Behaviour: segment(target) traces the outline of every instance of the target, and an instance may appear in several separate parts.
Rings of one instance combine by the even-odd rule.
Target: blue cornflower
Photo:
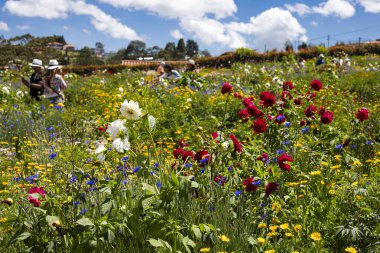
[[[357,148],[357,145],[353,145],[355,144],[349,146],[352,148]]]
[[[14,177],[13,180],[17,181],[17,182],[21,180],[21,177]]]
[[[282,149],[280,149],[275,152],[277,153],[275,154],[280,155],[284,153],[284,150]]]
[[[156,172],[152,171],[151,170],[150,175],[154,175],[155,173]]]
[[[126,156],[121,159],[122,161],[123,162],[124,162],[128,161],[129,157],[130,156]]]
[[[367,140],[366,143],[368,145],[373,145],[373,142],[371,140]]]
[[[49,136],[50,138],[54,138],[57,134],[55,133],[51,133]]]
[[[162,188],[162,183],[158,182],[156,182],[156,186],[160,191]]]
[[[96,179],[92,180],[92,179],[88,181],[87,180],[87,185],[90,185],[91,186],[95,184],[98,180]]]
[[[24,179],[30,184],[33,184],[35,180],[36,179],[37,179],[39,175],[37,174],[39,173],[32,175]]]
[[[206,171],[203,169],[199,171],[201,172],[200,173],[202,174]]]
[[[141,168],[141,166],[138,166],[132,170],[132,173],[137,173]]]
[[[287,127],[289,127],[291,124],[291,122],[285,122],[284,126]]]
[[[277,158],[273,158],[272,157],[271,162],[276,163],[277,162]]]
[[[235,196],[239,196],[242,192],[242,190],[237,190],[234,192]]]
[[[192,167],[192,164],[191,163],[187,163],[183,166],[186,168],[188,168]]]
[[[77,181],[77,177],[76,176],[72,174],[71,178],[68,179],[69,183],[73,183]]]
[[[261,202],[260,207],[264,207],[268,205],[267,203],[262,203]]]
[[[154,168],[158,168],[159,164],[158,163],[154,163],[153,167],[154,165]]]
[[[261,184],[263,182],[260,180],[256,181],[254,181],[253,180],[252,185],[255,185],[256,186]]]
[[[284,118],[285,120],[285,116],[284,115],[280,115],[278,116],[277,116],[275,120],[278,122],[281,122]]]
[[[210,159],[207,158],[206,158],[199,160],[199,163],[205,163]]]
[[[82,209],[79,214],[79,215],[83,215],[89,211],[88,209]]]
[[[302,133],[304,133],[308,132],[310,128],[308,127],[303,128],[301,129]]]
[[[53,153],[49,155],[50,160],[51,159],[53,159],[58,155],[56,153]]]
[[[335,144],[335,149],[342,149],[343,147],[343,145],[341,144],[337,144],[336,146]]]
[[[290,142],[289,140],[286,140],[282,142],[283,145],[287,145],[291,143]]]
[[[232,165],[228,167],[227,170],[231,172],[233,171],[233,166]]]
[[[74,207],[78,206],[80,203],[79,201],[74,201],[73,204]]]
[[[54,127],[52,126],[48,127],[45,129],[48,131],[53,131],[54,129]]]

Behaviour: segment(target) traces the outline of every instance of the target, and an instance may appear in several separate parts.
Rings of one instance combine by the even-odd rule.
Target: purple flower
[[[138,166],[132,170],[132,173],[137,173],[141,168],[141,166]]]

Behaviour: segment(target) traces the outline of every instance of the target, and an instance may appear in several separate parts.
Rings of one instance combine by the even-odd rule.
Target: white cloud
[[[15,27],[19,30],[26,30],[30,29],[30,26],[26,25],[18,25]]]
[[[5,22],[0,21],[0,31],[3,31],[8,32],[10,30],[8,26]]]
[[[63,28],[65,30],[69,30],[70,28],[68,26],[64,25]]]
[[[314,21],[312,21],[311,24],[313,26],[318,26],[319,25],[318,22]]]
[[[378,13],[380,13],[380,0],[359,0],[359,2],[364,8],[365,12]]]
[[[306,31],[292,15],[289,11],[276,8],[271,8],[255,17],[251,17],[250,22],[248,23],[238,23],[234,22],[229,25],[230,28],[235,31],[254,36],[253,43],[256,48],[261,48],[265,45],[269,48],[278,48],[283,49],[284,43],[288,40],[293,41],[297,40],[306,41],[307,39],[306,35]]]
[[[88,35],[91,35],[91,31],[87,29],[82,29],[83,32]]]
[[[296,3],[295,5],[285,4],[285,8],[291,12],[293,12],[297,13],[301,16],[311,13],[311,8],[308,6],[304,4],[300,3]]]
[[[310,7],[304,4],[300,3],[293,5],[285,4],[285,8],[292,12],[297,13],[302,16],[307,14],[316,13],[320,14],[324,16],[328,16],[332,15],[337,16],[342,19],[351,18],[355,13],[355,9],[349,0],[330,0],[321,3],[317,6]],[[380,0],[366,0],[372,2],[378,1]]]
[[[91,17],[91,22],[97,30],[109,35],[114,38],[131,40],[138,39],[143,40],[134,30],[120,22],[111,16],[105,13],[95,5],[89,4],[82,0],[57,0],[53,1],[49,0],[18,0],[20,1],[12,0],[8,0],[5,4],[3,9],[8,11],[13,14],[20,16],[33,17],[39,17],[47,19],[63,18],[67,18],[69,14],[84,15]]]
[[[217,20],[219,19],[233,15],[237,11],[237,7],[233,0],[164,0],[98,0],[101,2],[109,4],[116,7],[120,7],[128,9],[143,10],[147,10],[152,13],[164,17],[174,19],[179,18],[179,19],[204,17],[208,14],[213,14]]]
[[[172,37],[178,40],[185,37],[183,35],[178,29],[174,29],[176,30],[172,30],[170,33]]]
[[[326,2],[322,3],[318,6],[312,7],[312,10],[316,13],[318,13],[324,16],[334,15],[344,19],[351,17],[355,14],[355,9],[352,4],[348,1],[344,0],[329,0]]]

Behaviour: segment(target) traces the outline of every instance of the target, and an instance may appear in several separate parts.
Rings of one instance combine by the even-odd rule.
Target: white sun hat
[[[29,66],[34,67],[42,67],[42,61],[39,59],[33,59],[32,63],[29,63]]]
[[[58,62],[58,61],[54,59],[49,61],[49,66],[48,64],[47,69],[52,70],[50,69],[55,69],[61,67]]]

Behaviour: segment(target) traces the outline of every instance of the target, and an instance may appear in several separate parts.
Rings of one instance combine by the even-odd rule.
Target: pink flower
[[[230,93],[233,89],[233,87],[229,84],[231,83],[227,82],[223,84],[221,91],[222,94]]]
[[[319,80],[312,80],[310,84],[312,89],[316,91],[318,91],[322,89],[322,85],[323,86],[321,81]]]
[[[235,151],[238,153],[241,153],[243,150],[241,143],[237,140],[236,136],[232,134],[229,135],[231,136],[229,136],[233,143]]]
[[[357,110],[359,111],[356,114],[356,118],[360,120],[358,121],[362,121],[361,122],[368,119],[369,116],[369,112],[367,108],[363,107]]]
[[[324,124],[330,124],[333,120],[334,116],[332,112],[330,111],[324,111],[321,115],[321,122]]]
[[[39,207],[42,200],[41,198],[44,198],[45,196],[44,188],[42,187],[33,187],[29,189],[28,194],[29,194],[28,198],[29,202],[33,204],[35,207]]]
[[[287,162],[292,162],[293,160],[288,154],[284,153],[279,156],[277,161],[279,166],[281,169],[289,172],[290,170],[290,164],[286,163]]]

